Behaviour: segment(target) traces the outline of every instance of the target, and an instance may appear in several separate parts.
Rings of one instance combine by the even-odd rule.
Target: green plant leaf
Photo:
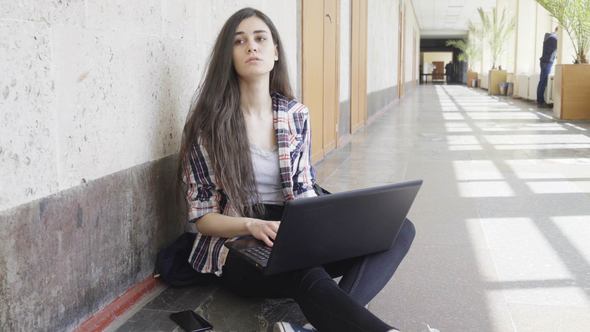
[[[474,31],[477,35],[482,36],[482,39],[486,41],[490,49],[490,53],[492,58],[493,68],[495,68],[498,60],[503,53],[506,40],[510,37],[515,28],[516,24],[514,17],[509,17],[509,13],[504,8],[500,14],[495,6],[489,12],[485,12],[482,7],[478,8],[478,12],[482,25],[481,31]]]
[[[576,62],[581,63],[588,63],[587,55],[590,48],[590,0],[536,0],[544,8],[558,21],[560,25],[566,32],[571,39],[576,57]]]

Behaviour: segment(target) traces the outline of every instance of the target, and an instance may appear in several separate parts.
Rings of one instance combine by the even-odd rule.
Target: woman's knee
[[[332,279],[325,269],[323,267],[319,266],[298,271],[299,287],[300,292],[307,292],[312,288],[319,282],[323,280],[328,280],[332,281]]]

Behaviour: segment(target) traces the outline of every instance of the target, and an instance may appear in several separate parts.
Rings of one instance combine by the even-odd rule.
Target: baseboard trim
[[[152,275],[141,282],[133,286],[105,307],[91,316],[76,328],[75,327],[74,332],[97,332],[105,330],[115,319],[123,315],[130,308],[153,290],[159,287],[164,287],[164,285]]]

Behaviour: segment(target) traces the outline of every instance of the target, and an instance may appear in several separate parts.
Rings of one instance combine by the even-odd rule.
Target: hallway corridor
[[[332,153],[317,166],[319,183],[331,191],[340,191],[413,179],[424,179],[424,184],[409,215],[417,227],[417,236],[407,257],[390,283],[369,305],[370,311],[406,332],[528,332],[551,331],[578,332],[590,330],[590,152],[590,123],[555,122],[548,112],[539,112],[529,104],[518,100],[490,97],[482,90],[457,86],[419,86],[370,125],[355,134],[350,144]],[[191,288],[167,289],[113,324],[107,331],[176,331],[180,330],[167,316],[174,311],[193,309],[207,317],[219,331],[263,331],[276,320],[302,319],[295,304],[281,300],[255,300],[238,298],[220,288],[196,286]]]
[[[516,100],[488,96],[483,90],[443,85],[418,87],[372,124],[355,134],[351,144],[332,154],[318,166],[318,181],[329,190],[338,191],[410,179],[424,179],[424,184],[410,213],[417,230],[417,236],[409,255],[388,286],[369,306],[372,311],[405,331],[429,331],[426,324],[443,332],[474,331],[590,331],[590,185],[590,124],[586,122],[562,122],[554,120],[549,112],[540,112],[531,104]]]

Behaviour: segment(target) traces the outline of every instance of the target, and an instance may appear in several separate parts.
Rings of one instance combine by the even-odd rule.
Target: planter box
[[[468,71],[467,74],[467,86],[472,88],[475,87],[473,83],[474,83],[474,79],[476,82],[478,78],[478,73],[473,71]]]
[[[590,120],[590,64],[561,64],[556,66],[555,70],[554,81],[553,98],[554,104],[553,111],[556,118],[567,120]]]
[[[506,82],[508,83],[512,83],[514,84],[516,80],[516,77],[514,73],[507,73],[507,75]]]
[[[491,70],[489,71],[488,80],[488,93],[491,95],[499,95],[500,91],[499,84],[502,83],[506,82],[507,78],[507,72],[504,70]]]

